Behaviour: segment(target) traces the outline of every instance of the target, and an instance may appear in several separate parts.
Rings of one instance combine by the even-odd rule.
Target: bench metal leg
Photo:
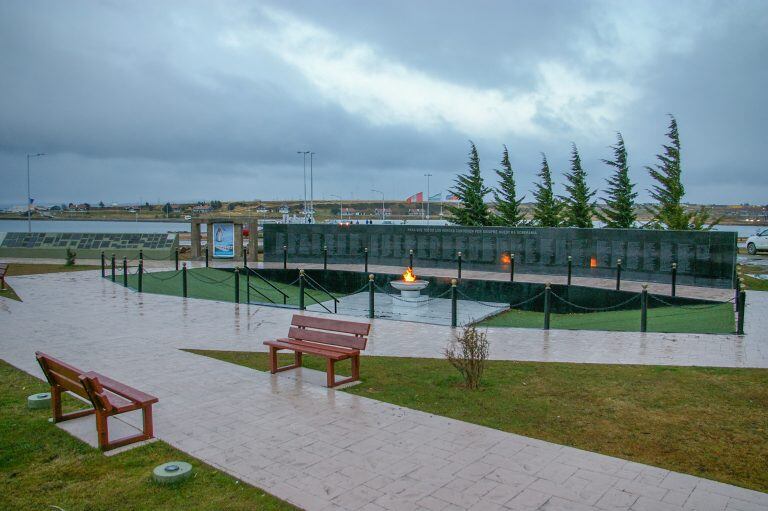
[[[352,368],[352,376],[338,381],[335,380],[335,363],[336,361],[329,358],[327,360],[327,387],[332,388],[344,384],[353,382],[359,380],[359,356],[351,356]]]
[[[53,422],[56,423],[89,415],[96,413],[94,409],[89,409],[81,410],[64,414],[62,411],[62,404],[61,400],[62,392],[62,388],[57,385],[51,387],[51,401]]]
[[[302,353],[298,351],[295,351],[294,364],[278,367],[278,351],[281,349],[271,346],[270,347],[270,371],[273,375],[278,372],[284,371],[301,367],[302,361]]]

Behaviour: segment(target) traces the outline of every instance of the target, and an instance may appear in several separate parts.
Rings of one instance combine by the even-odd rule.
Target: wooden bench
[[[61,422],[95,413],[99,448],[105,451],[136,442],[153,438],[152,406],[159,399],[93,371],[85,372],[42,352],[36,352],[36,357],[51,387],[51,399],[54,422]],[[142,433],[110,441],[108,431],[108,417],[135,410],[143,410],[143,428]],[[61,391],[70,391],[90,401],[94,408],[62,414]]]
[[[5,282],[5,278],[9,265],[6,263],[0,263],[0,289],[5,291],[6,287]]]
[[[293,315],[287,338],[264,341],[270,350],[270,372],[273,374],[278,372],[301,367],[303,354],[316,355],[327,359],[327,387],[331,388],[343,384],[358,380],[360,365],[359,361],[360,351],[365,349],[370,328],[370,324],[299,315]],[[352,376],[339,381],[335,381],[335,363],[346,359],[352,359]],[[290,350],[294,352],[295,356],[294,364],[278,367],[277,355],[280,350]]]

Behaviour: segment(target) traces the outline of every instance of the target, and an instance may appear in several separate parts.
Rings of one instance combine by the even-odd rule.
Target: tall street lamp
[[[427,192],[426,203],[426,216],[427,224],[429,224],[430,214],[430,197],[429,178],[433,175],[429,173],[423,174],[426,178],[426,188]]]
[[[381,208],[382,221],[386,220],[385,219],[385,211],[384,194],[382,191],[371,189],[372,192],[375,192],[381,194],[382,198],[382,210]]]
[[[297,154],[303,154],[303,176],[304,198],[304,213],[306,218],[308,206],[307,201],[307,195],[306,172],[306,155],[310,153],[310,151],[297,151]]]
[[[313,156],[317,153],[313,152],[310,152],[310,210],[313,217],[314,215],[314,210],[313,189]]]
[[[39,153],[35,154],[26,154],[27,162],[27,203],[28,229],[28,233],[31,233],[31,209],[32,201],[30,187],[30,158],[40,157],[45,155],[45,153]]]
[[[335,198],[339,199],[339,203],[340,207],[339,214],[340,223],[343,223],[343,206],[342,197],[338,195],[329,195],[333,198]]]

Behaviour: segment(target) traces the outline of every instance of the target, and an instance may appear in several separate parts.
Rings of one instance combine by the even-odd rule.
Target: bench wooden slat
[[[313,328],[355,335],[368,336],[371,324],[339,320],[302,315],[293,315],[291,326]]]
[[[351,355],[359,354],[361,352],[356,349],[312,342],[289,338],[282,338],[277,340],[289,344],[293,346],[320,349],[336,353]]]
[[[342,360],[354,355],[354,353],[342,353],[325,349],[319,346],[304,345],[288,342],[284,342],[277,340],[265,341],[265,344],[272,347],[280,349],[284,349],[321,356],[335,360]]]
[[[305,340],[320,343],[357,349],[365,349],[367,341],[365,337],[359,337],[318,330],[314,330],[307,328],[290,327],[287,337],[301,340]]]
[[[91,377],[97,377],[102,386],[113,394],[123,398],[123,400],[128,400],[143,404],[149,404],[158,402],[158,398],[143,392],[127,385],[114,380],[102,374],[92,371],[90,371],[84,374]]]

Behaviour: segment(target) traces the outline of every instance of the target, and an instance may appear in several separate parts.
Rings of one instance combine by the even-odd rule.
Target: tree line
[[[635,183],[630,179],[627,149],[622,135],[619,131],[616,143],[610,147],[613,153],[612,158],[600,160],[614,171],[606,181],[603,197],[604,205],[598,208],[594,199],[598,192],[587,185],[587,171],[583,168],[576,144],[571,146],[570,171],[565,174],[565,195],[555,195],[554,183],[546,155],[542,153],[542,162],[533,194],[534,204],[531,218],[527,219],[520,208],[525,196],[518,198],[514,172],[510,162],[508,148],[504,145],[499,168],[495,170],[499,180],[496,188],[486,187],[481,173],[479,156],[475,144],[470,141],[468,172],[457,176],[454,187],[450,190],[458,199],[458,204],[447,208],[456,224],[466,226],[515,226],[566,227],[589,228],[593,226],[593,218],[597,218],[610,228],[635,228],[637,224]],[[656,204],[646,206],[652,220],[640,227],[682,230],[706,230],[716,226],[720,219],[710,220],[710,213],[704,206],[694,211],[687,211],[683,204],[685,191],[682,179],[679,133],[676,118],[671,114],[667,133],[668,143],[662,146],[662,152],[656,155],[657,164],[644,167],[655,183],[648,192]],[[495,203],[495,212],[491,211],[484,199],[491,193]]]

